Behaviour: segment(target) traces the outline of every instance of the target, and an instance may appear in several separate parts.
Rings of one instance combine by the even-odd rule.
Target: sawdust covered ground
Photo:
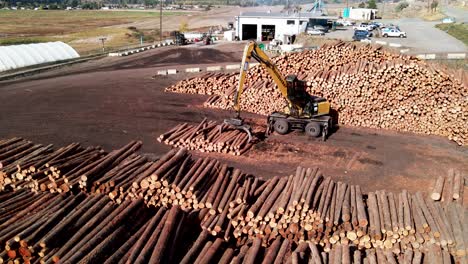
[[[160,155],[169,150],[168,146],[157,143],[156,137],[181,122],[197,123],[205,117],[219,121],[230,116],[231,112],[208,109],[201,107],[207,96],[165,93],[164,88],[188,76],[182,73],[172,76],[152,78],[158,69],[170,67],[182,70],[187,67],[237,63],[241,59],[243,43],[225,45],[219,44],[209,47],[174,47],[155,50],[123,58],[109,58],[76,65],[34,76],[18,81],[0,83],[0,137],[22,136],[35,142],[60,146],[74,142],[80,142],[84,145],[100,145],[107,150],[119,147],[134,139],[143,140],[142,152]],[[428,191],[437,175],[445,175],[451,168],[460,170],[465,176],[468,171],[468,148],[459,147],[443,138],[360,128],[342,127],[325,142],[309,138],[298,131],[286,136],[274,135],[257,145],[244,156],[235,157],[227,155],[195,153],[199,156],[207,155],[218,158],[249,173],[265,178],[294,173],[296,166],[318,166],[324,174],[345,182],[361,185],[365,192],[380,189],[399,191],[404,188],[413,191]],[[264,116],[245,115],[259,122],[263,122]]]

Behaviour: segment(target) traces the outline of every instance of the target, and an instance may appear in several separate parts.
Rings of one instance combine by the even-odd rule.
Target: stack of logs
[[[420,264],[422,254],[425,261],[452,258],[456,261],[466,261],[466,233],[468,229],[462,195],[455,203],[440,203],[423,197],[421,193],[411,194],[404,190],[399,194],[383,191],[364,193],[359,186],[334,181],[315,168],[298,168],[293,175],[263,180],[209,158],[193,158],[186,149],[173,149],[154,162],[134,152],[142,143],[135,141],[107,154],[99,148],[99,157],[89,162],[81,162],[69,167],[63,166],[84,150],[77,144],[73,151],[61,149],[62,156],[52,149],[24,161],[33,172],[55,158],[54,167],[61,169],[74,183],[60,193],[51,189],[19,188],[23,182],[17,179],[14,189],[11,184],[5,185],[0,194],[0,242],[6,250],[0,252],[0,262],[51,263],[164,263],[259,262],[270,263],[284,261],[295,263],[311,258],[320,263],[357,260],[382,263],[411,260]],[[25,140],[22,139],[0,140],[5,147]],[[2,156],[14,164],[16,153]],[[11,179],[18,170],[3,174],[3,179]],[[27,184],[44,178],[31,177]],[[82,188],[75,188],[79,180]]]
[[[468,144],[468,111],[466,101],[468,74],[462,70],[455,72],[443,69],[437,65],[428,63],[406,55],[394,54],[379,47],[341,42],[326,44],[317,50],[283,55],[272,59],[283,74],[296,74],[301,79],[306,81],[308,93],[328,99],[340,114],[339,121],[344,124],[367,127],[389,129],[444,136],[462,145]],[[210,95],[204,106],[227,109],[232,107],[238,80],[233,74],[221,74],[207,74],[182,81],[166,89],[171,92],[206,94]],[[241,104],[243,110],[260,114],[267,115],[274,111],[281,111],[287,104],[264,68],[256,66],[249,71]]]
[[[460,171],[453,169],[449,169],[447,176],[439,176],[436,181],[434,185],[433,190],[431,194],[431,199],[435,201],[441,201],[447,203],[454,201],[459,203],[463,203],[464,189],[464,185],[466,184],[465,179],[462,175]]]
[[[257,188],[254,203],[232,204],[228,213],[233,229],[233,236],[239,240],[261,238],[264,245],[269,244],[279,235],[297,243],[304,241],[313,241],[323,247],[324,251],[329,251],[334,245],[349,244],[361,249],[377,248],[390,250],[397,254],[409,249],[425,249],[434,243],[459,256],[464,256],[466,252],[461,223],[464,217],[459,210],[463,211],[461,204],[449,204],[444,208],[439,204],[424,198],[421,192],[411,196],[407,191],[397,194],[381,191],[371,192],[366,195],[362,195],[360,187],[334,181],[327,177],[323,177],[317,169],[298,168],[295,176],[272,178]]]
[[[146,159],[134,153],[142,146],[142,141],[133,141],[120,149],[106,153],[99,147],[89,147],[85,148],[76,142],[53,151],[52,145],[44,146],[19,138],[12,138],[0,141],[0,191],[28,189],[36,193],[46,191],[53,193],[61,193],[68,192],[72,189],[90,190],[89,182],[93,184],[93,190],[100,182],[108,180],[110,176],[114,177],[112,186],[128,183],[127,171],[118,171],[124,165],[140,166]]]
[[[5,250],[0,253],[0,263],[172,263],[183,256],[183,251],[179,252],[175,249],[183,250],[186,240],[191,238],[193,230],[187,230],[196,219],[184,212],[177,206],[173,206],[170,210],[163,207],[152,210],[144,206],[142,198],[117,205],[104,195],[69,194],[55,195],[48,193],[32,195],[24,190],[14,192],[0,195],[0,208],[9,210],[1,214],[0,235],[0,243]]]
[[[193,126],[186,123],[180,124],[158,137],[157,141],[176,147],[183,147],[192,150],[197,150],[203,152],[212,152],[225,153],[233,155],[241,155],[251,148],[253,143],[246,132],[235,128],[227,124],[218,124],[214,121],[208,121],[205,117],[200,124]]]
[[[351,245],[345,244],[339,245],[328,252],[321,251],[319,246],[312,242],[301,242],[293,249],[289,240],[278,237],[267,247],[261,248],[261,239],[257,238],[239,248],[235,248],[231,247],[220,238],[214,239],[210,239],[207,234],[202,232],[180,263],[247,263],[251,264],[258,263],[266,264],[281,263],[334,263],[338,264],[361,263],[423,263],[423,254],[419,251],[406,250],[404,254],[396,255],[391,251],[379,249],[372,249],[363,251],[357,250]],[[450,255],[436,246],[432,246],[429,252],[424,255],[424,263],[451,263],[452,259]]]

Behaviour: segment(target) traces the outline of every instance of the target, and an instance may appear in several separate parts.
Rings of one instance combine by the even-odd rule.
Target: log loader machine
[[[260,48],[255,41],[250,41],[246,46],[244,50],[237,91],[234,100],[234,108],[236,112],[236,118],[226,119],[225,123],[229,124],[248,133],[251,139],[250,125],[249,127],[240,116],[241,108],[241,96],[244,90],[245,79],[248,71],[251,58],[255,59],[264,67],[271,76],[281,94],[287,102],[287,107],[281,112],[274,112],[269,115],[267,119],[267,128],[266,135],[269,135],[273,130],[282,135],[292,130],[301,130],[313,137],[317,137],[321,135],[323,140],[325,140],[333,124],[330,112],[330,104],[326,99],[319,97],[310,95],[306,90],[305,82],[298,79],[296,75],[283,76],[277,67],[264,52]]]

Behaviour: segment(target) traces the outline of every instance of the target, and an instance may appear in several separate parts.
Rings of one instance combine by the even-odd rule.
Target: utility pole
[[[105,40],[108,38],[102,37],[98,39],[101,40],[102,44],[102,51],[104,54],[105,50]]]
[[[162,29],[163,31],[162,24],[162,10],[163,0],[160,0],[160,41],[162,41],[163,32]]]
[[[383,2],[382,12],[381,16],[382,20],[384,15],[385,9],[385,0],[381,1]]]

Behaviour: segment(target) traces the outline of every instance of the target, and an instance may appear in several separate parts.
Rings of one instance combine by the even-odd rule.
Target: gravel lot
[[[449,7],[443,7],[442,9],[443,13],[444,13],[448,16],[456,18],[457,23],[458,22],[462,22],[467,23],[468,21],[468,11],[461,8],[453,7],[447,6]]]
[[[399,25],[400,29],[406,32],[408,37],[403,39],[397,38],[371,38],[374,40],[378,40],[387,41],[393,43],[397,43],[409,48],[411,53],[436,53],[459,52],[467,52],[468,50],[463,42],[434,27],[439,22],[429,22],[414,18],[405,18],[407,19],[389,20],[383,20],[382,22],[387,24],[390,23],[397,25]],[[337,38],[347,40],[351,40],[353,33],[352,27],[348,27],[345,29],[328,33],[326,36],[332,38]]]

